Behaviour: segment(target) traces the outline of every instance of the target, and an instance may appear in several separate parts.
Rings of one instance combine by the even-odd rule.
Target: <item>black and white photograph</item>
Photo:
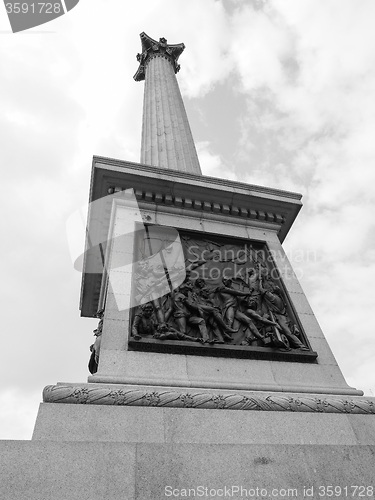
[[[0,8],[0,75],[1,231],[3,335],[0,393],[0,496],[7,500],[151,500],[193,498],[375,498],[374,462],[375,444],[375,295],[371,288],[375,280],[375,3],[370,0],[109,0],[57,0],[50,2],[4,0]]]

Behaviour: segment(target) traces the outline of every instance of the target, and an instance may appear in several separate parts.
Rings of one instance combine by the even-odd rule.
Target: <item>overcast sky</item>
[[[4,439],[30,439],[43,387],[58,382],[87,382],[89,349],[97,321],[79,317],[80,274],[74,270],[69,254],[65,228],[66,218],[88,200],[92,155],[98,155],[139,162],[143,87],[132,79],[138,65],[135,57],[141,48],[139,34],[144,31],[153,38],[186,45],[178,77],[204,174],[303,193],[304,206],[289,234],[284,245],[348,384],[375,396],[375,332],[374,323],[375,237],[374,224],[375,202],[375,4],[374,0],[140,0],[136,3],[119,0],[83,0],[65,16],[29,31],[12,35],[4,7],[0,6],[0,94],[2,282],[1,293],[3,343],[0,368],[0,437]]]

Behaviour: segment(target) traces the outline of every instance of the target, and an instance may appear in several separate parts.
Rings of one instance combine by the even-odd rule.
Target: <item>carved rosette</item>
[[[127,388],[117,389],[101,386],[93,387],[88,384],[80,386],[74,385],[59,384],[46,386],[43,392],[43,402],[48,403],[81,404],[131,406],[164,407],[240,410],[325,413],[364,414],[375,414],[375,398],[338,396],[332,395],[309,395],[300,394],[296,395],[256,392],[245,395],[239,393],[214,391],[201,392],[192,390],[186,392],[182,389],[171,389],[165,390],[145,388]]]

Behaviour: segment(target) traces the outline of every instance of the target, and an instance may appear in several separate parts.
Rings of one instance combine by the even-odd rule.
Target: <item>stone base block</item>
[[[0,442],[0,497],[9,500],[157,500],[167,498],[330,498],[334,494],[335,498],[374,498],[375,414],[358,414],[291,411],[250,411],[242,410],[96,404],[70,404],[60,403],[41,403],[32,442]]]
[[[9,500],[160,500],[166,498],[298,498],[330,498],[335,490],[335,498],[355,498],[362,497],[373,498],[375,446],[258,444],[192,444],[170,443],[67,442],[37,441],[28,442],[10,441],[0,443],[0,497]]]
[[[94,405],[41,403],[32,440],[55,441],[77,441],[176,444],[239,445],[261,444],[316,445],[375,445],[375,415],[309,412],[242,411],[182,408],[168,408],[128,406],[106,406]]]

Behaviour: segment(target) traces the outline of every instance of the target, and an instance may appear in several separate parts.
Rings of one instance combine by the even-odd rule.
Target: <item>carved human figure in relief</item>
[[[270,276],[267,268],[259,263],[258,263],[255,268],[251,267],[246,270],[246,283],[249,288],[252,292],[251,297],[251,302],[256,304],[256,309],[262,309],[262,304],[261,293],[259,289],[260,281],[263,285],[263,288],[267,290],[271,289],[274,285],[273,281]],[[267,312],[264,308],[263,314]]]
[[[281,290],[278,286],[274,286],[272,290],[267,290],[263,287],[261,279],[259,287],[262,297],[262,299],[270,312],[271,317],[274,317],[282,332],[288,340],[291,347],[294,348],[304,350],[309,350],[298,338],[291,330],[289,326],[289,322],[285,304],[282,297]]]
[[[158,323],[155,320],[153,316],[154,309],[152,303],[147,303],[142,306],[135,316],[132,327],[132,335],[135,340],[139,340],[143,337],[148,336],[153,336],[156,332]]]
[[[179,330],[182,334],[186,335],[188,324],[195,326],[198,328],[202,342],[208,342],[209,338],[206,323],[203,317],[201,309],[199,305],[188,297],[191,289],[191,282],[186,282],[179,287],[176,292],[171,292],[171,300],[172,298],[171,311],[166,312],[167,318],[172,313]]]
[[[88,367],[91,374],[97,373],[98,368],[100,352],[101,340],[102,335],[103,323],[104,309],[102,309],[97,312],[96,317],[100,319],[97,328],[93,332],[96,338],[94,343],[90,347],[91,355],[89,361]]]
[[[136,294],[135,301],[140,304],[149,303],[149,302],[153,304],[159,323],[164,323],[165,319],[163,309],[161,305],[160,296],[161,296],[160,289],[164,287],[166,278],[165,277],[165,271],[162,265],[153,265],[152,260],[146,260],[138,262],[134,282],[137,294]]]
[[[213,301],[210,297],[211,293],[207,287],[205,287],[200,290],[200,304],[204,300],[205,305],[210,307],[209,313],[203,309],[201,309],[201,313],[206,322],[208,328],[209,336],[208,342],[211,344],[218,343],[232,342],[232,338],[230,334],[223,327],[222,323],[220,322],[221,330],[214,314],[211,314],[211,308],[217,309],[217,308]]]
[[[154,338],[161,340],[179,340],[196,342],[201,340],[201,338],[189,336],[174,328],[169,325],[164,323],[165,324],[158,325],[156,333],[154,334]]]
[[[235,319],[247,327],[245,340],[242,343],[242,345],[249,345],[256,339],[261,341],[264,343],[268,343],[265,337],[260,333],[253,320],[258,321],[266,325],[273,326],[277,324],[258,314],[253,310],[247,307],[241,310],[240,305],[244,300],[252,295],[253,291],[246,292],[234,289],[232,285],[233,281],[229,278],[223,278],[221,286],[217,287],[214,291],[221,298],[223,314],[226,321],[229,327],[232,327]]]
[[[247,292],[236,290],[232,287],[233,280],[229,278],[222,278],[222,284],[215,288],[212,292],[218,295],[222,304],[222,308],[221,306],[223,316],[228,327],[232,328],[236,313],[238,308],[238,304],[237,297],[247,297],[251,295],[251,292]]]
[[[203,314],[208,318],[212,318],[216,324],[225,335],[231,337],[229,335],[238,331],[228,326],[224,319],[222,315],[219,307],[217,307],[209,297],[213,290],[209,290],[204,279],[203,278],[199,278],[195,280],[193,289],[192,296],[194,300],[198,305],[202,315]]]

